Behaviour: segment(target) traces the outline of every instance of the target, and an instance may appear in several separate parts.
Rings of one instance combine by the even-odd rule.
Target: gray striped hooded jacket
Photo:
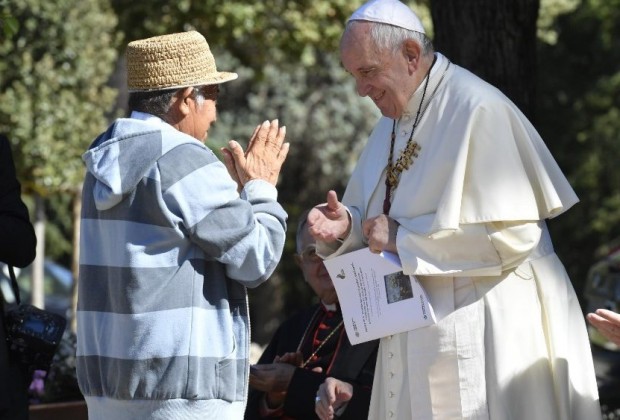
[[[201,407],[197,400],[222,400],[228,402],[245,402],[247,392],[249,333],[246,286],[256,287],[271,275],[281,256],[285,239],[286,213],[278,203],[276,188],[261,179],[248,182],[240,196],[225,167],[206,146],[156,118],[138,113],[127,119],[118,119],[106,132],[99,136],[83,156],[87,169],[84,185],[81,227],[78,326],[77,371],[80,388],[88,400],[114,400],[114,404],[135,402],[137,406],[147,400],[151,411],[154,405],[187,401],[189,406]],[[108,411],[107,418],[118,418]]]

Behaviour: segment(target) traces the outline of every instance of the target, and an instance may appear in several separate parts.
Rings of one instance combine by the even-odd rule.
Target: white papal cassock
[[[570,280],[553,249],[544,220],[559,215],[579,201],[537,132],[522,114],[500,91],[438,54],[422,107],[425,111],[413,137],[422,147],[411,168],[404,171],[394,195],[390,216],[400,223],[396,243],[405,274],[416,275],[428,294],[438,320],[436,325],[381,339],[369,419],[402,419],[593,420],[601,418],[594,369],[584,319]],[[385,172],[393,120],[382,117],[371,134],[343,198],[352,216],[353,230],[333,256],[365,246],[361,232],[361,221],[381,214],[385,188]],[[395,158],[407,142],[422,95],[422,83],[396,126]],[[322,253],[333,252],[323,246]]]

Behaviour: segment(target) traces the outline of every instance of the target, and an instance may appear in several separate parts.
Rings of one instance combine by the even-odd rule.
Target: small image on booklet
[[[435,323],[435,317],[427,295],[415,276],[404,275],[398,255],[387,252],[376,254],[365,248],[353,252],[325,260],[324,263],[334,284],[343,314],[345,328],[351,344],[355,344],[427,326]]]

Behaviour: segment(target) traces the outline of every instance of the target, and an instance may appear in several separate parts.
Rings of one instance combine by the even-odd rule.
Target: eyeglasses
[[[323,261],[323,260],[316,252],[316,246],[314,245],[310,245],[303,250],[300,255],[301,260],[305,263],[318,263]]]

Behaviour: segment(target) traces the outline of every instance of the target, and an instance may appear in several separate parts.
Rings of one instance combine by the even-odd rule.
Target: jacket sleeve
[[[8,140],[5,136],[0,136],[0,261],[18,267],[25,267],[34,260],[36,248],[36,238],[32,224],[30,223],[28,211],[21,198],[21,187],[16,177],[15,168]]]
[[[169,153],[159,161],[160,168],[173,165],[182,165],[193,168],[180,178],[173,181],[163,178],[176,171],[162,170],[162,184],[167,186],[163,192],[167,207],[178,218],[192,241],[200,247],[207,256],[225,265],[227,276],[249,287],[254,287],[266,280],[273,272],[280,260],[285,240],[287,214],[277,201],[277,189],[266,181],[256,180],[248,182],[240,196],[237,192],[237,185],[229,175],[225,167],[210,150],[201,149],[191,145],[183,145],[176,148],[174,153]]]

